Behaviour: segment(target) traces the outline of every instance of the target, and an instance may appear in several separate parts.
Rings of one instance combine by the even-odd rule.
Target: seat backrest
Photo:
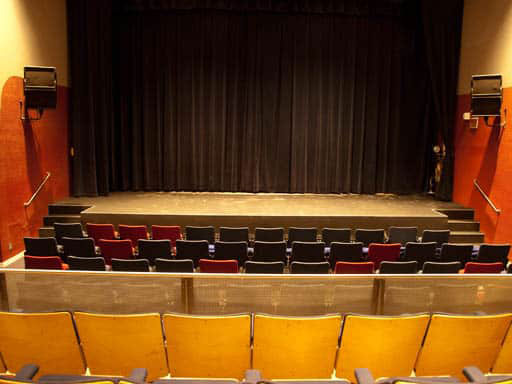
[[[416,261],[394,262],[388,261],[381,261],[379,273],[382,274],[416,274],[418,271],[418,262]]]
[[[346,262],[340,261],[335,263],[334,274],[374,274],[374,262]]]
[[[238,273],[238,262],[235,260],[218,260],[200,259],[199,264],[200,272],[207,273]]]
[[[86,223],[87,236],[93,238],[97,245],[100,239],[108,240],[115,240],[115,232],[113,224],[104,224]]]
[[[446,243],[441,245],[440,260],[442,262],[448,262],[459,261],[464,266],[466,262],[470,261],[472,254],[473,248],[473,244],[458,244]]]
[[[219,240],[225,242],[244,242],[249,243],[249,231],[248,227],[219,227]]]
[[[385,237],[385,233],[384,229],[355,229],[355,242],[362,242],[365,247],[367,247],[372,243],[384,243]]]
[[[91,238],[73,238],[63,237],[62,240],[63,249],[65,254],[80,257],[96,257],[96,254],[94,240]]]
[[[62,237],[77,238],[85,238],[83,231],[81,223],[58,223],[54,223],[55,237],[58,244],[62,244]]]
[[[287,243],[288,247],[291,247],[294,241],[309,242],[317,242],[317,228],[311,227],[290,227],[288,230],[288,238]]]
[[[74,316],[77,330],[83,350],[91,375],[105,375],[128,376],[133,367],[145,367],[148,371],[148,382],[168,374],[162,331],[160,315],[156,313],[129,315],[105,315],[75,312]]]
[[[351,262],[358,262],[363,260],[363,242],[349,243],[332,242],[331,244],[329,257],[330,259],[331,266],[334,267],[338,261]]]
[[[450,234],[450,230],[431,230],[425,229],[422,234],[422,238],[421,241],[424,242],[435,242],[437,245],[437,247],[441,247],[444,243],[448,243],[449,242]]]
[[[120,224],[118,227],[120,239],[128,239],[132,241],[132,246],[135,247],[138,245],[138,240],[143,239],[145,240],[148,239],[147,227],[144,225],[126,225]]]
[[[388,230],[388,243],[399,243],[405,246],[409,242],[416,242],[417,238],[418,228],[416,227],[401,227],[391,226]]]
[[[291,257],[291,261],[306,262],[316,262],[316,263],[325,261],[325,243],[321,242],[310,242],[294,241],[292,245]]]
[[[40,237],[42,238],[34,237],[24,237],[25,253],[26,255],[35,256],[58,256],[57,243],[55,238],[51,237]]]
[[[200,259],[206,259],[210,258],[209,251],[208,241],[204,240],[176,240],[176,259],[191,259],[194,263],[194,267],[198,267]]]
[[[63,372],[80,375],[85,373],[85,368],[72,320],[71,314],[67,312],[43,313],[12,313],[0,312],[0,349],[4,361],[10,372],[17,372],[25,363],[30,362],[39,366],[41,375]]]
[[[512,330],[510,327],[505,338],[498,355],[493,365],[492,370],[492,374],[508,373],[512,372]]]
[[[312,317],[286,317],[255,314],[254,319],[253,356],[253,368],[262,371],[266,378],[273,379],[326,379],[332,377],[341,325],[341,316],[335,315]]]
[[[322,241],[327,245],[325,246],[330,247],[332,242],[349,243],[351,240],[351,228],[322,228]]]
[[[435,242],[427,242],[429,243],[421,242],[408,242],[405,246],[405,252],[403,258],[404,261],[417,261],[418,263],[419,269],[422,269],[425,262],[435,260],[437,243]]]
[[[280,242],[284,240],[284,228],[280,227],[276,228],[268,228],[256,227],[255,230],[255,241],[272,242]]]
[[[129,260],[112,258],[111,263],[112,261],[112,271],[136,272],[149,272],[149,264],[148,260],[144,259],[137,259]]]
[[[133,259],[134,255],[133,254],[132,241],[127,239],[123,240],[104,240],[102,239],[98,241],[98,245],[101,251],[101,254],[104,259],[107,265],[111,265],[111,261],[113,258],[120,259]]]
[[[431,319],[430,325],[416,364],[416,376],[427,376],[450,375],[462,378],[461,367],[475,365],[484,372],[489,372],[497,356],[512,319],[512,314],[481,316],[473,316],[434,314]]]
[[[380,316],[346,315],[344,321],[340,347],[336,365],[336,375],[356,382],[354,375],[354,368],[368,367],[376,377],[409,376],[412,371],[428,325],[430,316],[426,313],[417,315],[397,316]]]
[[[282,274],[284,270],[284,262],[279,261],[277,262],[267,262],[245,261],[245,273],[259,273],[278,274]]]
[[[495,263],[483,263],[473,262],[469,262],[465,264],[464,273],[500,273],[504,270],[504,266],[503,263],[499,262]]]
[[[236,260],[242,264],[247,260],[248,256],[248,246],[246,241],[238,242],[232,242],[216,241],[215,244],[215,250],[214,259],[219,260]]]
[[[167,350],[171,377],[235,378],[241,380],[244,376],[246,370],[250,368],[250,360],[251,318],[248,314],[225,316],[195,316],[172,314],[163,314],[163,322],[167,343]]]
[[[143,259],[147,259],[151,265],[154,265],[155,259],[160,258],[165,259],[171,257],[171,240],[165,239],[160,240],[139,240],[138,245],[139,257]]]
[[[194,265],[193,260],[189,259],[177,260],[161,259],[159,258],[155,260],[156,272],[182,273],[194,273]]]
[[[330,264],[327,262],[304,262],[292,261],[290,267],[290,272],[293,274],[325,274],[329,273]]]
[[[31,256],[27,255],[24,256],[25,268],[28,269],[36,269],[59,270],[63,270],[63,264],[59,256]]]
[[[215,241],[215,231],[213,226],[185,226],[186,238],[188,240],[206,240],[209,244],[213,244]]]
[[[176,240],[182,240],[181,227],[179,226],[169,226],[151,225],[151,230],[152,240],[170,240],[172,247],[176,247]]]
[[[423,274],[449,274],[458,273],[462,267],[461,263],[457,261],[458,262],[425,262],[423,266]]]
[[[510,249],[510,244],[480,244],[476,260],[478,262],[487,263],[500,262],[506,265],[508,262],[508,256]]]
[[[374,262],[376,270],[380,268],[380,263],[383,261],[399,261],[401,245],[397,243],[398,244],[377,244],[373,243],[369,245],[368,252],[368,260]]]
[[[84,257],[68,256],[67,261],[71,270],[99,271],[105,271],[105,260],[101,257]]]
[[[274,261],[286,262],[286,241],[273,242],[259,241],[255,241],[254,246],[254,253],[252,261],[269,262],[276,262]]]

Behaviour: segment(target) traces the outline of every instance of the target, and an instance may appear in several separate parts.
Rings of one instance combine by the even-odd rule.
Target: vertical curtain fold
[[[416,193],[424,190],[433,129],[440,127],[449,142],[451,105],[445,105],[452,87],[441,83],[447,70],[453,76],[452,59],[448,59],[450,68],[436,58],[438,53],[449,55],[449,46],[437,40],[456,29],[436,21],[426,2],[420,6],[406,0],[377,3],[369,1],[268,1],[252,3],[231,2],[124,1],[69,0],[69,11],[72,96],[71,130],[76,153],[73,166],[74,195],[93,195],[126,190],[159,190],[321,193]],[[436,128],[426,124],[434,111],[438,115]],[[440,97],[436,108],[425,108],[430,98]]]
[[[446,153],[442,166],[441,179],[435,191],[436,198],[449,201],[452,199],[453,187],[454,159],[454,132],[456,105],[456,95],[458,76],[462,22],[463,0],[442,1],[438,0],[421,0],[421,11],[425,45],[425,49],[430,79],[433,110],[433,123],[437,125],[437,130],[445,147]]]

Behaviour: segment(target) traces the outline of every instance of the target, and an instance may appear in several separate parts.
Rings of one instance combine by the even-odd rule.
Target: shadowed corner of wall
[[[484,191],[489,195],[491,191],[496,171],[500,141],[501,141],[502,131],[505,128],[500,128],[499,125],[494,124],[487,128],[484,124],[484,129],[491,129],[485,152],[482,161],[480,169],[477,176],[477,181]]]
[[[20,131],[13,133],[19,138],[15,140],[24,140],[25,150],[25,155],[26,173],[33,193],[43,178],[43,173],[40,161],[40,151],[38,143],[34,135],[33,126],[29,120],[21,121],[21,112],[20,101],[23,101],[24,94],[23,89],[23,79],[17,76],[12,76],[4,83],[2,88],[0,114],[2,123],[16,125],[11,128]],[[2,127],[3,132],[7,132],[8,127]],[[22,163],[17,166],[23,167]],[[17,135],[24,135],[22,137]]]

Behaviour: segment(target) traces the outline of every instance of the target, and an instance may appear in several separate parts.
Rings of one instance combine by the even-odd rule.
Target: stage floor
[[[256,226],[300,226],[368,228],[386,228],[391,225],[414,225],[422,228],[447,228],[447,216],[435,210],[440,209],[459,209],[464,208],[456,203],[438,201],[429,196],[419,195],[398,196],[386,194],[372,195],[302,194],[244,193],[176,192],[119,192],[106,196],[91,198],[69,198],[56,204],[76,204],[92,206],[81,213],[83,222],[101,222],[135,224],[159,224],[233,226],[248,226],[252,229]]]

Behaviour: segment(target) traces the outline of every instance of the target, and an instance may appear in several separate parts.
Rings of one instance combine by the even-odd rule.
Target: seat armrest
[[[132,370],[128,379],[135,382],[140,383],[144,383],[147,377],[148,372],[146,368],[136,368]]]
[[[31,380],[39,370],[39,366],[34,364],[26,364],[19,370],[17,372],[15,376],[16,379],[29,380]]]
[[[260,370],[250,369],[249,369],[245,371],[245,374],[244,383],[256,383],[260,381],[262,381],[261,372]]]
[[[358,384],[374,384],[375,381],[369,369],[367,368],[356,368],[354,371],[356,379]]]
[[[482,373],[480,369],[475,366],[469,366],[463,368],[463,373],[466,378],[471,382],[476,382],[483,383],[487,382],[487,380],[486,376]]]

